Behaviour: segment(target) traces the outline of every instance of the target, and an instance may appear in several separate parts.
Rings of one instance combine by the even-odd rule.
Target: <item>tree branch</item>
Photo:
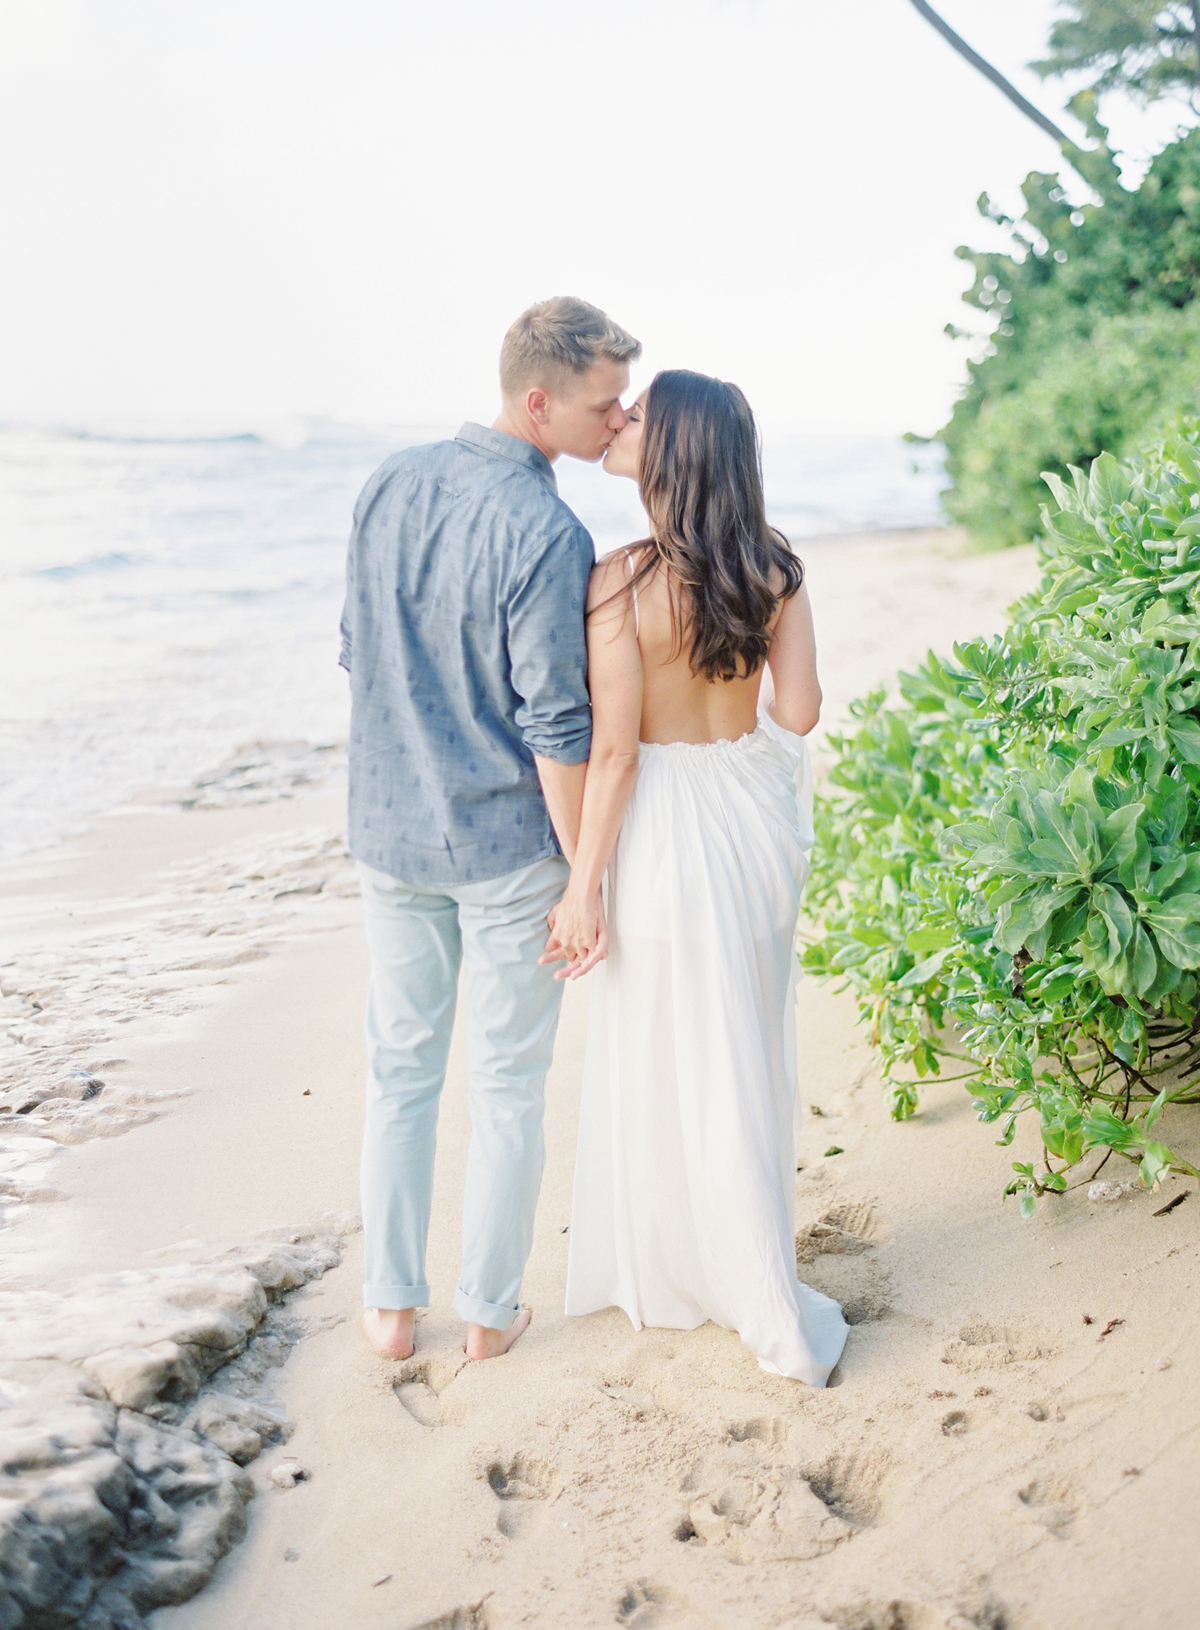
[[[1023,113],[1061,146],[1076,146],[1072,139],[1031,103],[996,69],[976,52],[923,0],[910,0],[914,7],[958,53],[992,83]],[[1193,13],[1197,20],[1197,36],[1200,40],[1200,0],[1194,0]]]

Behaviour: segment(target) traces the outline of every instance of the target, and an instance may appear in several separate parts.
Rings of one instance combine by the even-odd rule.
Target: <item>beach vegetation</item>
[[[1200,1174],[1161,1138],[1164,1107],[1200,1101],[1200,418],[1182,419],[1140,455],[1124,462],[1104,451],[1083,467],[1047,472],[1040,547],[1043,572],[1038,589],[1012,606],[1004,633],[963,643],[898,677],[898,695],[873,692],[852,705],[849,727],[828,739],[835,759],[816,809],[817,843],[807,902],[817,930],[802,952],[804,969],[851,988],[880,1057],[896,1119],[916,1113],[922,1078],[960,1079],[1005,1147],[1023,1116],[1037,1120],[1042,1159],[1016,1163],[1005,1193],[1019,1193],[1024,1211],[1082,1179],[1076,1170],[1092,1150],[1130,1160],[1150,1187],[1171,1171]]]
[[[1089,92],[1071,103],[1093,140],[1089,150],[1068,144],[1063,150],[1092,192],[1080,203],[1058,174],[1032,173],[1023,184],[1024,212],[1011,218],[982,196],[980,212],[1010,235],[1009,251],[958,250],[976,274],[963,299],[991,324],[981,352],[968,363],[967,385],[941,435],[951,484],[945,498],[946,512],[986,548],[1026,542],[1036,534],[1046,468],[1065,479],[1072,464],[1086,470],[1103,449],[1125,457],[1180,414],[1200,409],[1200,311],[1192,306],[1200,283],[1200,130],[1188,131],[1157,154],[1137,188],[1127,189]]]
[[[925,0],[909,0],[914,8],[942,37],[956,52],[994,86],[1030,120],[1061,144],[1070,142],[1070,138],[1040,109],[1036,107],[990,62],[984,58]]]
[[[1200,84],[1200,0],[1076,0],[1059,8],[1066,13],[1053,24],[1046,58],[1029,65],[1044,78],[1087,75],[1096,94],[1118,90],[1144,103],[1179,95],[1193,99]]]

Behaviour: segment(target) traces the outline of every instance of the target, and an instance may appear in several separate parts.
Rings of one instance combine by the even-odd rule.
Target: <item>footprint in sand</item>
[[[404,1361],[392,1383],[395,1396],[410,1416],[423,1427],[429,1428],[443,1425],[445,1416],[441,1395],[465,1365],[466,1360],[457,1356],[448,1362],[416,1357]]]
[[[485,1603],[481,1602],[472,1605],[459,1607],[435,1618],[410,1627],[410,1630],[488,1630],[489,1624]]]
[[[892,1468],[890,1462],[881,1454],[852,1454],[834,1456],[804,1473],[810,1488],[830,1511],[847,1523],[856,1531],[874,1525],[879,1519],[882,1488]]]
[[[425,1427],[433,1427],[442,1424],[441,1407],[436,1393],[425,1376],[421,1375],[407,1380],[399,1380],[392,1384],[396,1397],[412,1418]]]
[[[891,1306],[890,1282],[884,1270],[871,1260],[862,1260],[878,1243],[879,1230],[875,1213],[866,1201],[845,1201],[828,1209],[817,1221],[800,1230],[795,1239],[797,1268],[805,1282],[839,1302],[850,1325],[878,1320],[886,1316]]]
[[[635,1421],[645,1420],[662,1413],[662,1407],[651,1394],[638,1391],[625,1377],[602,1383],[600,1390],[606,1397],[622,1405],[628,1412],[631,1419]]]
[[[776,1418],[757,1418],[741,1423],[731,1424],[727,1429],[727,1438],[734,1443],[751,1442],[759,1442],[778,1447],[787,1441],[791,1431],[791,1425],[788,1421]]]
[[[912,1604],[897,1600],[864,1604],[837,1612],[834,1621],[838,1630],[925,1630],[931,1622],[926,1612]]]
[[[1053,1477],[1041,1477],[1017,1491],[1018,1513],[1022,1518],[1036,1522],[1058,1538],[1065,1538],[1073,1526],[1079,1511],[1078,1501],[1069,1484]]]
[[[946,1621],[946,1630],[1011,1630],[1012,1623],[1008,1611],[1003,1604],[992,1598],[972,1609],[961,1609],[950,1616]]]
[[[1036,1329],[994,1325],[980,1322],[961,1327],[957,1339],[948,1343],[941,1361],[965,1372],[980,1372],[1019,1362],[1028,1362],[1051,1356],[1054,1350],[1052,1343]]]
[[[626,1630],[651,1630],[676,1622],[690,1612],[690,1603],[670,1589],[642,1578],[626,1588],[617,1606],[615,1622]]]
[[[797,1468],[786,1466],[765,1467],[756,1463],[757,1453],[749,1442],[703,1455],[682,1483],[682,1491],[693,1496],[686,1515],[675,1531],[676,1539],[687,1543],[697,1539],[721,1550],[732,1562],[757,1565],[772,1560],[810,1560],[823,1555],[852,1535],[855,1530],[817,1494]]]
[[[802,1266],[815,1260],[818,1255],[860,1255],[874,1247],[877,1228],[873,1208],[865,1202],[846,1201],[830,1208],[814,1223],[800,1230],[796,1237],[797,1265]]]
[[[526,1529],[533,1515],[533,1502],[546,1501],[558,1492],[560,1485],[552,1467],[534,1458],[519,1454],[510,1461],[495,1461],[487,1467],[485,1474],[489,1486],[502,1505],[497,1520],[497,1528],[506,1538],[515,1538]]]

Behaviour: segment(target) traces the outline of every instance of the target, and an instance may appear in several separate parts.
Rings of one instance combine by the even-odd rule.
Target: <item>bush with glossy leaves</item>
[[[853,728],[830,740],[837,757],[818,807],[818,842],[809,898],[821,932],[802,954],[806,970],[848,983],[881,1053],[897,1119],[917,1109],[919,1081],[954,1059],[984,1121],[1001,1122],[1006,1145],[1021,1114],[1037,1115],[1045,1152],[1041,1168],[1022,1162],[1008,1187],[1031,1210],[1038,1195],[1067,1187],[1069,1170],[1090,1150],[1104,1148],[1134,1160],[1151,1186],[1170,1170],[1200,1175],[1153,1134],[1164,1105],[1200,1100],[1200,423],[1193,419],[1127,465],[1106,454],[1067,481],[1047,475],[1056,502],[1043,508],[1043,576],[1038,590],[1013,606],[1004,634],[955,646],[952,660],[930,655],[916,672],[900,675],[896,706],[878,692],[852,705]]]

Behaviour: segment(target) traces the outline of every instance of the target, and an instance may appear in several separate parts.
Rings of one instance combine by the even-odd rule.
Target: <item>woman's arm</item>
[[[580,826],[587,762],[567,765],[535,754],[535,765],[551,822],[563,854],[569,863],[574,859]]]
[[[767,660],[775,696],[767,705],[768,711],[778,725],[798,735],[807,735],[819,721],[822,694],[817,674],[815,637],[807,588],[802,584],[798,592],[785,601],[776,623]]]
[[[555,977],[574,979],[594,965],[603,929],[600,919],[600,888],[637,777],[642,703],[642,666],[630,596],[623,591],[629,580],[628,560],[623,550],[594,567],[588,595],[588,654],[593,726],[579,838],[567,889],[553,916],[551,942],[545,960],[567,959],[569,966]]]

